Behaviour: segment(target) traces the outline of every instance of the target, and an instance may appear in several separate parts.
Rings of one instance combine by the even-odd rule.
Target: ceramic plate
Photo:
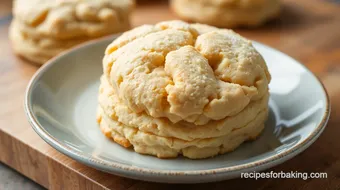
[[[256,141],[245,143],[231,153],[208,159],[198,160],[191,160],[183,158],[169,159],[159,159],[151,156],[141,155],[130,150],[125,149],[109,140],[101,133],[95,119],[97,102],[97,95],[102,67],[101,63],[105,48],[114,38],[107,38],[102,40],[91,42],[71,50],[55,58],[41,68],[33,77],[28,87],[25,102],[25,109],[29,121],[34,129],[46,142],[59,151],[78,161],[97,169],[114,174],[135,179],[159,182],[180,183],[196,183],[223,180],[240,176],[240,172],[255,171],[260,171],[277,165],[295,156],[304,150],[314,142],[324,129],[330,115],[330,106],[328,97],[322,84],[309,70],[292,58],[276,50],[262,44],[254,42],[254,45],[263,56],[267,63],[272,76],[272,81],[270,85],[270,114],[264,131]]]

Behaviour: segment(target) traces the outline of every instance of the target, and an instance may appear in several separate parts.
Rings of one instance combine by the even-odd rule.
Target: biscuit
[[[258,26],[266,21],[278,16],[280,9],[280,5],[279,0],[171,0],[170,5],[173,11],[181,18],[185,20],[203,23],[219,27],[230,28],[241,26]]]
[[[87,38],[90,37],[98,37],[109,34],[124,31],[130,27],[129,16],[134,6],[134,1],[128,0],[58,0],[33,0],[29,1],[23,0],[15,0],[13,10],[14,18],[20,22],[23,26],[27,35],[41,37],[49,37],[57,39]]]
[[[264,123],[268,115],[268,102],[269,98],[268,85],[271,79],[265,61],[252,45],[250,41],[230,30],[220,29],[210,26],[199,24],[190,24],[180,21],[168,21],[152,25],[140,26],[125,33],[115,40],[107,47],[103,61],[103,74],[99,90],[98,123],[104,134],[119,144],[125,147],[132,147],[138,153],[154,155],[161,158],[176,157],[180,155],[193,159],[205,158],[228,152],[233,150],[246,140],[253,139],[260,134],[264,127]]]
[[[83,42],[110,34],[122,32],[130,28],[129,16],[134,6],[134,0],[100,0],[94,1],[86,0],[82,1],[78,0],[34,0],[30,1],[20,0],[14,0],[13,12],[14,18],[11,27],[9,36],[12,42],[13,48],[16,53],[31,61],[42,64],[52,57],[73,46]]]

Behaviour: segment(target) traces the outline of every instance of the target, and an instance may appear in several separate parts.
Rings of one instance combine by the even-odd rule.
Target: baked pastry
[[[170,4],[173,11],[181,18],[186,20],[191,21],[213,25],[219,27],[231,28],[241,26],[251,26],[249,27],[257,26],[263,23],[268,20],[278,16],[280,8],[279,0],[171,0]]]
[[[268,84],[271,78],[264,60],[261,55],[257,52],[250,41],[240,36],[232,31],[199,24],[190,24],[180,21],[169,21],[151,25],[140,26],[125,33],[115,40],[107,47],[103,61],[103,72],[99,93],[99,104],[97,120],[103,133],[108,137],[124,147],[133,147],[137,153],[154,155],[161,158],[176,157],[181,154],[186,157],[193,159],[205,158],[232,151],[244,141],[256,138],[262,130],[268,114]]]
[[[73,46],[83,42],[110,34],[125,31],[130,28],[129,16],[134,5],[134,0],[98,0],[94,1],[90,0],[32,0],[28,1],[24,0],[15,0],[13,8],[14,18],[10,27],[9,35],[15,52],[20,55],[29,60],[39,64],[43,64],[49,59],[63,51]]]

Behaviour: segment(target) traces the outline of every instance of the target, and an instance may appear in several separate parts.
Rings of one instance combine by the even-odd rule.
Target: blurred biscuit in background
[[[231,28],[242,26],[251,27],[258,26],[269,20],[278,16],[280,9],[280,4],[279,0],[171,0],[170,3],[172,10],[181,18],[188,21],[198,22],[216,26],[218,27]]]
[[[63,51],[73,46],[86,41],[111,34],[125,31],[130,28],[130,22],[129,17],[134,5],[134,0],[98,0],[94,1],[90,0],[29,0],[14,0],[13,12],[14,18],[11,24],[9,35],[14,51],[19,55],[37,64],[43,64],[48,60]]]

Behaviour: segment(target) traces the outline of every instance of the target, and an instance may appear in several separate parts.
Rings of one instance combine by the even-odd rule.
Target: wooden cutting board
[[[332,106],[332,114],[328,126],[318,140],[309,148],[301,154],[271,170],[277,171],[328,172],[328,179],[310,179],[305,181],[301,179],[286,179],[246,180],[236,179],[216,183],[189,185],[175,185],[152,183],[123,178],[101,172],[79,163],[58,152],[47,144],[35,133],[27,122],[23,108],[23,99],[27,83],[38,67],[30,64],[16,57],[11,50],[8,38],[8,28],[11,18],[11,0],[1,0],[0,9],[0,161],[47,188],[54,189],[114,189],[118,190],[153,189],[185,189],[189,188],[202,189],[262,189],[266,188],[275,189],[340,189],[340,56],[340,5],[336,1],[316,0],[285,0],[283,4],[282,16],[277,20],[257,29],[237,29],[241,34],[251,39],[256,40],[274,47],[301,61],[323,81],[331,98]],[[133,22],[135,26],[146,23],[155,23],[159,21],[177,18],[169,11],[166,1],[144,0],[138,6],[133,18]]]

